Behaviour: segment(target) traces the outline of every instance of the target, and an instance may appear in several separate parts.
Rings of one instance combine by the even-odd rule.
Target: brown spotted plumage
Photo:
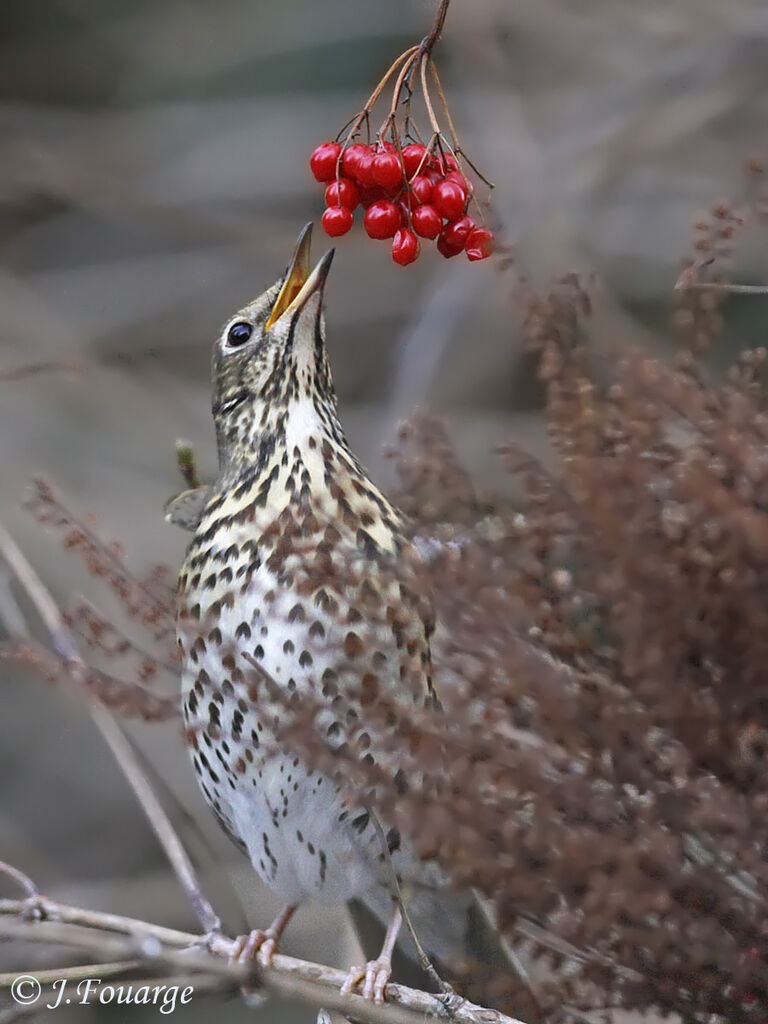
[[[325,345],[322,294],[332,252],[308,275],[309,229],[305,230],[284,278],[227,322],[215,347],[213,408],[220,464],[219,479],[200,497],[201,512],[179,579],[179,636],[183,660],[183,707],[192,759],[205,797],[227,833],[246,852],[259,875],[283,900],[287,909],[269,932],[252,934],[242,953],[269,958],[294,906],[306,900],[335,903],[388,890],[379,833],[367,810],[347,800],[331,778],[310,769],[294,751],[275,743],[283,704],[270,695],[271,682],[289,694],[312,693],[326,702],[327,735],[332,742],[343,742],[354,722],[334,718],[335,697],[352,671],[365,699],[383,688],[397,700],[420,702],[430,699],[429,612],[400,567],[404,544],[401,515],[376,488],[349,449],[339,421]],[[364,991],[380,998],[388,973],[385,958],[369,969]],[[394,921],[388,937],[390,947],[397,929]],[[260,679],[253,665],[261,666],[267,679]]]

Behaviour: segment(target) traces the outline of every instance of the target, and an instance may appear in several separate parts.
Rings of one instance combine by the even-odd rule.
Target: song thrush
[[[284,709],[254,677],[254,663],[286,693],[310,694],[330,700],[343,681],[342,665],[354,665],[359,679],[370,673],[401,700],[423,702],[431,700],[430,611],[396,567],[406,546],[402,517],[374,485],[349,448],[337,414],[337,403],[326,353],[323,290],[334,252],[327,253],[309,273],[310,226],[306,227],[283,278],[228,321],[215,345],[213,360],[213,408],[219,455],[219,476],[214,484],[173,503],[180,524],[196,528],[179,578],[179,635],[183,661],[183,708],[193,763],[206,799],[226,832],[247,853],[257,874],[285,902],[285,909],[267,932],[256,931],[240,943],[241,955],[269,960],[295,907],[307,899],[333,905],[370,894],[386,907],[388,882],[380,828],[367,808],[351,801],[332,778],[310,768],[296,751],[276,742]],[[363,995],[382,999],[400,918],[395,907],[380,958],[349,974],[347,989],[364,980]],[[390,829],[387,841],[404,863],[399,837]],[[327,729],[343,738],[345,724],[331,717]],[[374,606],[387,611],[374,622],[368,610]]]

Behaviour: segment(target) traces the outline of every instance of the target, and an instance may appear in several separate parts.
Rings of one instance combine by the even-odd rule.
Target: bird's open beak
[[[301,308],[313,293],[323,288],[334,254],[334,249],[326,253],[310,274],[310,253],[312,224],[308,223],[302,230],[284,280],[265,328],[270,329],[283,315]]]

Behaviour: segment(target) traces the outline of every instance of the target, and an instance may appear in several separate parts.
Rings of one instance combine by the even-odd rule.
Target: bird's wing
[[[197,529],[204,509],[208,501],[211,491],[210,486],[201,486],[196,488],[184,491],[169,500],[165,505],[163,510],[166,521],[188,531],[193,532]]]

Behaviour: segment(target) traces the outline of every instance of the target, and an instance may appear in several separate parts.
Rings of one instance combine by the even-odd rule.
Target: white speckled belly
[[[380,869],[380,840],[367,812],[346,802],[336,783],[326,776],[309,770],[296,755],[275,749],[274,735],[281,711],[280,703],[270,699],[263,681],[242,652],[247,652],[286,692],[317,690],[331,659],[338,628],[336,620],[316,606],[312,597],[298,599],[295,593],[280,586],[264,565],[250,579],[247,594],[239,595],[231,607],[219,607],[215,589],[197,591],[201,617],[179,631],[186,656],[182,679],[183,705],[193,761],[206,798],[226,830],[247,853],[258,875],[288,904],[310,899],[336,904],[363,893],[375,883]],[[237,559],[228,564],[236,576]],[[225,642],[224,637],[236,637],[236,644]]]

